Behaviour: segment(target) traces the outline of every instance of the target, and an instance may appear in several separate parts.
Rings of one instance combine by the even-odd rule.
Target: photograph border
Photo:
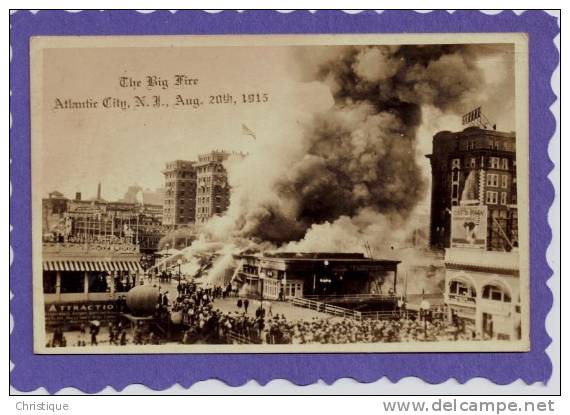
[[[28,391],[44,386],[51,393],[69,385],[86,392],[95,392],[107,386],[120,390],[129,384],[140,383],[158,391],[177,383],[187,388],[197,381],[216,378],[236,387],[254,378],[262,385],[273,379],[286,379],[298,385],[311,384],[321,379],[328,383],[349,377],[361,382],[371,382],[385,376],[394,381],[413,375],[431,383],[441,383],[452,377],[462,383],[474,377],[484,377],[495,383],[505,384],[521,378],[525,383],[546,382],[552,373],[552,365],[545,351],[551,341],[545,329],[545,318],[552,304],[552,294],[546,283],[552,272],[546,261],[546,250],[552,237],[546,213],[554,198],[554,190],[547,176],[553,166],[547,154],[548,143],[557,126],[549,107],[556,98],[550,86],[550,79],[559,60],[553,40],[559,30],[555,18],[543,12],[531,11],[518,16],[511,12],[503,12],[492,16],[473,11],[419,13],[410,11],[363,12],[355,15],[334,11],[280,13],[269,11],[226,11],[214,14],[195,11],[162,11],[146,14],[129,11],[84,11],[77,14],[59,11],[21,12],[11,15],[11,54],[10,74],[11,96],[10,166],[11,190],[10,210],[12,262],[10,274],[12,330],[10,338],[10,352],[12,364],[11,385],[19,390]],[[30,124],[30,79],[29,44],[31,36],[94,35],[275,34],[441,33],[448,32],[525,32],[529,38],[529,140],[530,234],[531,351],[527,353],[388,353],[282,354],[88,355],[33,355],[32,326],[32,280]]]

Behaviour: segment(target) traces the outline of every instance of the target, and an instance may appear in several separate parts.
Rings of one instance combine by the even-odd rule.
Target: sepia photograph
[[[528,63],[527,38],[522,34],[349,35],[33,37],[30,43],[31,72],[33,295],[34,352],[41,354],[209,353],[477,352],[529,351],[529,276]]]

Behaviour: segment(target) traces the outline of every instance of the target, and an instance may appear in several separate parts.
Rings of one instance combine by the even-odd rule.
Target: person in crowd
[[[97,346],[98,344],[97,340],[97,336],[99,333],[99,325],[93,323],[90,325],[91,345],[92,346]]]
[[[127,343],[127,335],[126,330],[122,329],[121,328],[120,335],[120,341],[119,341],[121,346],[125,346]]]
[[[112,345],[116,345],[116,333],[115,328],[112,322],[110,323],[109,324],[109,344]]]
[[[243,303],[244,308],[246,315],[248,312],[249,302],[250,301],[246,298]]]

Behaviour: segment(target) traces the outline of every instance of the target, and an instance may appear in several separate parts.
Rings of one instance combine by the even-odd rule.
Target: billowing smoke
[[[287,249],[335,251],[361,249],[363,239],[375,239],[370,244],[380,248],[403,242],[408,237],[407,232],[419,223],[411,220],[411,214],[427,192],[425,177],[417,160],[417,131],[422,121],[422,107],[434,108],[444,114],[464,111],[473,97],[483,89],[484,77],[476,63],[479,55],[489,53],[477,45],[429,45],[413,46],[304,47],[295,50],[299,77],[317,103],[314,108],[302,108],[297,112],[279,115],[292,118],[292,127],[288,132],[277,131],[270,137],[259,137],[260,143],[243,162],[228,166],[232,195],[229,212],[223,217],[212,220],[208,229],[213,239],[226,238],[231,235],[283,246]]]
[[[472,107],[474,103],[487,102],[484,72],[477,62],[506,50],[486,45],[429,45],[424,46],[359,46],[303,47],[294,49],[295,66],[291,71],[297,78],[294,87],[283,86],[284,93],[293,93],[296,107],[264,114],[266,124],[279,126],[251,141],[247,157],[231,159],[224,163],[231,188],[230,207],[224,215],[214,217],[201,229],[199,239],[181,253],[196,267],[200,267],[200,258],[214,259],[212,268],[203,275],[206,282],[226,282],[236,270],[236,254],[272,250],[304,252],[363,252],[374,257],[399,260],[398,292],[416,293],[441,291],[443,277],[441,257],[416,248],[426,244],[428,179],[425,157],[426,145],[418,140],[431,140],[428,126],[440,128]],[[422,121],[423,113],[432,118]]]

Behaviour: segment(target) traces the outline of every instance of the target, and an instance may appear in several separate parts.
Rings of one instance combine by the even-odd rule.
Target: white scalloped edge
[[[145,385],[138,384],[130,385],[120,390],[107,386],[94,394],[171,395],[230,394],[340,394],[344,393],[357,394],[378,394],[380,390],[385,395],[404,393],[408,395],[429,393],[450,395],[489,394],[497,393],[499,388],[501,394],[515,394],[519,393],[543,395],[559,393],[559,385],[553,385],[556,390],[541,382],[536,382],[530,385],[519,379],[507,385],[498,385],[485,378],[473,378],[464,383],[459,383],[454,377],[438,384],[430,384],[418,377],[405,377],[394,383],[384,376],[373,382],[367,383],[360,382],[350,377],[340,378],[329,384],[320,379],[311,385],[300,386],[286,379],[274,379],[263,385],[253,379],[239,386],[231,386],[218,379],[199,381],[186,388],[177,383],[166,389],[155,390]],[[553,302],[545,322],[546,330],[552,341],[545,351],[552,362],[553,370],[549,383],[554,379],[560,379],[560,332],[559,328],[560,302],[560,234],[552,231],[551,241],[547,249],[547,261],[553,273],[546,283],[553,295]],[[560,64],[560,60],[551,78],[551,89],[557,98],[549,109],[556,120],[556,130],[549,142],[548,155],[554,166],[548,177],[554,189],[555,196],[548,213],[548,220],[551,230],[560,228]],[[79,395],[86,393],[76,387],[66,387],[57,391],[54,395]],[[51,395],[44,387],[28,392],[21,392],[10,386],[10,394]],[[488,15],[497,15],[506,10],[478,10]],[[29,12],[35,15],[41,10],[10,10],[10,15],[20,12]],[[553,40],[560,57],[560,33]],[[350,15],[358,14],[365,10],[338,10]],[[557,18],[560,28],[560,14],[555,11],[544,11]],[[10,336],[13,332],[14,322],[13,317],[10,312]],[[10,269],[13,263],[14,251],[10,244]],[[134,10],[142,14],[153,13],[158,10]],[[215,15],[225,10],[201,10]],[[298,10],[274,10],[277,12],[287,14]],[[430,13],[435,10],[412,10],[418,13]],[[518,16],[527,10],[510,10]],[[69,13],[79,13],[84,10],[64,10]],[[12,63],[13,51],[11,44],[9,62]],[[10,132],[13,125],[13,118],[10,110]],[[12,197],[12,181],[9,180],[10,198]],[[10,359],[10,372],[15,368],[14,363]],[[314,15],[320,10],[307,10]],[[15,296],[10,289],[10,302]],[[248,10],[233,10],[240,14]],[[385,10],[373,10],[380,15]],[[179,10],[169,10],[174,15]],[[450,15],[456,10],[446,10]],[[10,233],[14,229],[10,223]]]

